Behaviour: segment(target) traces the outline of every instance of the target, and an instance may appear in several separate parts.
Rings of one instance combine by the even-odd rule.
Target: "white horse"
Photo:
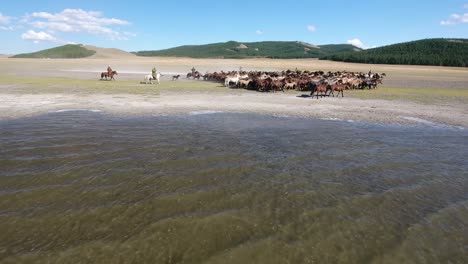
[[[226,87],[230,87],[230,83],[235,83],[236,88],[237,86],[240,78],[238,74],[237,76],[230,76],[226,77],[225,81],[225,85]]]
[[[148,81],[150,84],[153,84],[153,81],[156,80],[157,84],[160,84],[160,77],[163,76],[160,72],[157,72],[155,78],[150,74],[145,76],[144,79],[144,81],[147,85]]]

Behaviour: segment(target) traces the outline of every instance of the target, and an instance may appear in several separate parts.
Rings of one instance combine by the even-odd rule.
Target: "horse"
[[[194,80],[196,80],[194,79],[201,80],[199,79],[203,76],[199,73],[197,72],[193,75],[192,76]]]
[[[337,97],[338,97],[341,92],[342,96],[343,98],[344,96],[343,91],[349,89],[349,85],[347,84],[339,83],[335,83],[335,84],[331,86],[332,90],[332,91],[336,91],[338,92]]]
[[[248,89],[250,84],[253,81],[250,79],[246,79],[248,80],[240,80],[238,84],[239,88],[244,88],[244,87]]]
[[[102,72],[101,75],[101,80],[106,79],[104,80],[108,80],[108,78],[110,78],[109,80],[115,80],[114,75],[118,75],[119,74],[115,71],[112,71],[110,74],[110,76],[108,72]]]
[[[257,90],[257,91],[261,92],[265,92],[271,89],[271,85],[272,79],[269,77],[265,79],[258,78],[254,80],[254,84]]]
[[[203,76],[197,71],[191,71],[193,72],[189,72],[186,76],[187,79],[191,78],[196,79],[200,80],[199,79]]]
[[[172,77],[172,81],[179,80],[177,79],[181,76],[179,75],[175,75],[173,76]]]
[[[160,77],[163,76],[160,72],[157,72],[155,77],[154,77],[150,74],[145,76],[144,79],[145,84],[148,84],[148,82],[151,84],[153,84],[153,80],[156,80],[158,85],[159,83],[160,85]]]
[[[310,95],[313,99],[315,92],[315,94],[318,100],[319,94],[322,98],[324,96],[329,96],[332,94],[334,95],[332,87],[328,84],[324,82],[321,82],[317,83],[313,81],[309,81],[308,86],[309,90],[311,91]],[[327,92],[329,91],[331,92],[327,95]]]
[[[291,83],[286,83],[284,87],[284,89],[288,89],[287,90],[291,89],[295,90],[297,85],[297,83],[295,82],[289,82]]]
[[[236,84],[235,85],[237,88],[239,81],[239,75],[238,75],[234,77],[230,76],[232,77],[226,77],[225,81],[225,85],[226,87],[230,87],[230,84],[231,82]]]
[[[270,86],[273,92],[280,91],[282,91],[284,94],[284,81],[278,80],[274,80],[271,82],[271,86]]]

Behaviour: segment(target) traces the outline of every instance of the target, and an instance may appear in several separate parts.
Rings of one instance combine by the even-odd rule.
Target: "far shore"
[[[0,120],[31,116],[57,111],[78,110],[93,110],[122,115],[156,115],[185,114],[196,111],[210,111],[256,113],[286,116],[307,117],[395,124],[450,125],[448,126],[468,128],[468,68],[386,65],[375,65],[353,64],[313,60],[280,60],[258,59],[235,60],[172,58],[142,58],[138,57],[55,60],[35,59],[12,59],[0,57]],[[307,92],[291,91],[284,93],[262,93],[238,89],[230,89],[216,83],[186,80],[184,75],[193,67],[202,72],[237,70],[241,67],[245,70],[283,70],[290,69],[336,71],[340,70],[385,72],[388,76],[383,85],[372,91],[346,91],[344,98],[329,98],[315,99],[307,98]],[[164,74],[161,85],[140,84],[144,74],[148,74],[154,65]],[[120,73],[113,82],[99,81],[99,73],[105,70],[108,64]],[[171,81],[171,75],[181,74],[180,81]]]

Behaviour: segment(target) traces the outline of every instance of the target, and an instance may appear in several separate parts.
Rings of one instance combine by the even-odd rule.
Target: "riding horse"
[[[153,84],[153,80],[156,80],[158,85],[159,83],[160,85],[160,77],[163,75],[159,72],[157,72],[155,77],[152,77],[154,76],[150,74],[145,76],[144,78],[144,82],[147,84],[148,82],[152,84]]]
[[[203,76],[197,71],[193,71],[195,72],[189,72],[186,76],[187,79],[191,78],[201,80],[199,79]]]
[[[115,80],[114,75],[118,75],[119,74],[115,71],[111,71],[113,72],[110,72],[110,74],[107,72],[102,72],[101,75],[101,80],[105,79],[106,80]],[[109,78],[111,79],[108,79]]]
[[[181,75],[176,75],[172,76],[172,81],[178,80],[180,76]]]

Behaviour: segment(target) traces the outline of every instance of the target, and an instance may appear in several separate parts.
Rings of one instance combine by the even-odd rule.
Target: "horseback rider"
[[[156,79],[156,74],[157,72],[156,67],[153,67],[152,71],[152,75],[153,79]]]
[[[113,69],[109,66],[108,65],[107,70],[108,76],[111,76],[112,70]]]

